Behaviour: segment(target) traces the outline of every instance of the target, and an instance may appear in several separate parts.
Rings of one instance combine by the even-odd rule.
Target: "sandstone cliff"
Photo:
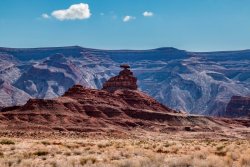
[[[230,117],[235,117],[233,118],[242,117],[249,117],[250,119],[250,97],[233,96],[230,101],[228,105],[227,106],[225,114],[225,116]]]

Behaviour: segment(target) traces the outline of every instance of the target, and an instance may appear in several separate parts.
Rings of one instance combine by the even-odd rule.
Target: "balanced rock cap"
[[[118,76],[112,77],[104,83],[103,88],[103,90],[106,90],[110,92],[113,92],[119,89],[125,89],[136,90],[138,86],[137,85],[137,79],[138,78],[134,77],[133,73],[129,68],[131,67],[127,64],[123,64],[119,66],[122,68],[125,68],[121,71],[120,72]]]

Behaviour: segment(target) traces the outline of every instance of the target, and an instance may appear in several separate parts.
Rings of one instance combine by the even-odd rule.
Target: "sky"
[[[250,49],[250,0],[0,0],[0,47],[31,48],[37,47],[78,46],[103,49],[148,49],[162,47],[173,47],[190,51],[213,51]]]

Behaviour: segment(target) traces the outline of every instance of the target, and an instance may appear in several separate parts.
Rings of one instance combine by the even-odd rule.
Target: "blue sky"
[[[0,47],[39,47],[80,45],[78,46],[106,49],[145,49],[161,47],[174,47],[191,51],[241,50],[242,49],[250,49],[250,0],[0,0]],[[65,15],[65,10],[63,14],[58,10],[69,9],[71,5],[78,5],[81,3],[88,6],[88,11],[83,11],[86,13],[70,13]],[[142,14],[147,11],[147,17]]]

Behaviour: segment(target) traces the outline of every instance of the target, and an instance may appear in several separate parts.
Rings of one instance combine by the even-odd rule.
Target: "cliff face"
[[[15,49],[5,48],[0,48],[0,78],[5,83],[10,85],[14,91],[19,93],[6,93],[6,86],[0,87],[0,106],[3,107],[15,105],[22,105],[26,103],[28,98],[22,97],[42,98],[49,99],[61,96],[71,87],[76,84],[84,85],[89,88],[101,89],[105,81],[114,76],[120,71],[119,66],[122,62],[130,64],[134,73],[138,80],[137,84],[139,89],[171,108],[191,113],[192,114],[213,115],[217,116],[226,111],[226,107],[230,99],[233,95],[246,96],[250,95],[250,50],[223,52],[213,52],[205,53],[189,52],[172,48],[163,48],[148,50],[116,50],[101,50],[78,47],[62,47],[60,48]]]
[[[250,119],[250,97],[233,96],[230,101],[228,105],[227,106],[225,114],[225,116],[230,117],[249,117]]]

